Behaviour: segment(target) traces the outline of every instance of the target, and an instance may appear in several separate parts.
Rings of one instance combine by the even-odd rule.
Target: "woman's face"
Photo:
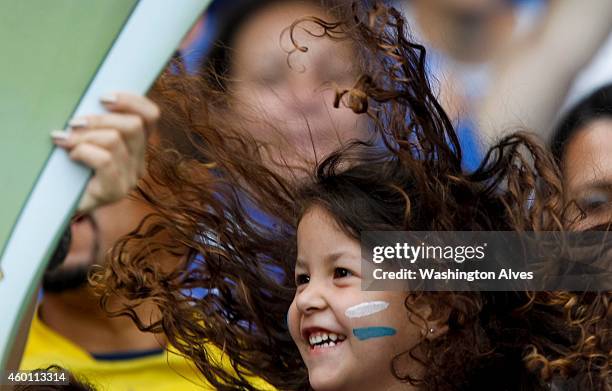
[[[287,32],[282,33],[293,21],[306,16],[314,16],[329,20],[322,10],[314,5],[291,1],[276,3],[257,12],[241,28],[233,43],[230,90],[233,98],[233,108],[243,118],[247,118],[246,128],[258,139],[278,148],[278,153],[290,162],[305,158],[312,162],[333,151],[344,141],[355,138],[364,138],[367,133],[364,118],[345,108],[336,109],[332,107],[335,90],[325,83],[333,81],[344,87],[349,87],[355,80],[356,72],[352,67],[355,62],[354,54],[348,43],[313,37],[298,26],[295,36],[299,45],[308,47],[307,53],[297,52],[289,57],[289,67],[287,51],[293,48]],[[302,25],[314,32],[323,31],[312,23]]]
[[[314,206],[302,219],[298,228],[298,255],[295,275],[297,290],[288,314],[288,320],[290,332],[308,369],[311,386],[316,390],[390,390],[411,389],[405,384],[399,383],[393,375],[390,367],[393,357],[416,346],[426,331],[412,315],[410,319],[404,303],[407,293],[387,291],[361,291],[361,252],[359,243],[342,232],[326,211]],[[405,355],[397,362],[400,372],[417,376],[421,369]]]
[[[582,223],[586,226],[592,226],[612,222],[612,118],[602,118],[590,122],[571,137],[567,145],[563,159],[564,175],[570,198],[576,200],[581,208],[587,213],[587,219]]]

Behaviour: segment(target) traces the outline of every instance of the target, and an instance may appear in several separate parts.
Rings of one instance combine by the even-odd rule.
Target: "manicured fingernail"
[[[116,94],[104,94],[100,99],[101,102],[105,104],[111,104],[116,103],[118,99]]]
[[[68,123],[70,127],[74,128],[78,128],[87,127],[88,123],[86,119],[84,118],[75,118],[71,120]]]
[[[50,132],[51,137],[56,140],[66,140],[69,138],[70,134],[67,132],[63,130],[54,130]]]

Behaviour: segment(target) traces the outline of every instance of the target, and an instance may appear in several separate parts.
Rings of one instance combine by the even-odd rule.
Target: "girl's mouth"
[[[309,344],[311,350],[319,350],[333,348],[343,343],[343,341],[347,338],[345,335],[322,331],[317,331],[312,333],[308,336],[308,340]]]

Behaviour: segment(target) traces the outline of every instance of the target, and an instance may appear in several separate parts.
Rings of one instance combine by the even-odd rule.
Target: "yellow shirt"
[[[174,390],[215,390],[212,386],[207,382],[190,361],[174,353],[165,351],[143,357],[114,360],[97,360],[81,348],[48,327],[41,321],[36,310],[21,364],[21,370],[32,370],[47,367],[54,364],[66,369],[78,377],[82,376],[99,391],[107,390],[130,391],[144,390],[151,391]],[[251,383],[259,389],[273,390],[274,389],[258,378]]]

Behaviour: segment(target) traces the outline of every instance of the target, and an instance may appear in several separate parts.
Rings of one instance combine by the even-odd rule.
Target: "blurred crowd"
[[[568,192],[588,215],[592,225],[608,222],[612,203],[612,51],[607,43],[612,25],[612,3],[608,1],[546,0],[397,0],[392,3],[407,19],[410,39],[426,47],[428,75],[434,91],[457,130],[463,153],[463,167],[467,172],[478,168],[488,147],[504,135],[517,130],[534,131],[549,148],[560,165]],[[213,68],[216,79],[209,82],[221,84],[230,93],[233,110],[249,122],[241,125],[265,142],[293,147],[291,154],[270,157],[292,163],[294,157],[314,161],[340,146],[344,140],[367,133],[369,124],[349,110],[333,110],[334,88],[351,88],[358,71],[349,64],[360,51],[343,43],[317,39],[306,33],[298,39],[311,49],[306,55],[287,57],[292,45],[284,31],[295,20],[305,16],[328,17],[325,7],[334,7],[334,1],[323,2],[302,0],[215,0],[182,42],[171,71],[197,77]],[[107,385],[108,389],[178,390],[199,389],[206,383],[191,362],[167,351],[164,335],[141,332],[128,317],[110,318],[97,304],[99,300],[87,282],[88,272],[105,262],[105,256],[119,238],[135,228],[151,209],[136,194],[119,202],[74,218],[71,225],[72,241],[63,265],[45,272],[42,292],[22,362],[23,369],[43,368],[53,363],[85,376],[91,383]],[[160,316],[146,306],[138,309],[140,316]],[[152,144],[179,136],[151,135]]]

